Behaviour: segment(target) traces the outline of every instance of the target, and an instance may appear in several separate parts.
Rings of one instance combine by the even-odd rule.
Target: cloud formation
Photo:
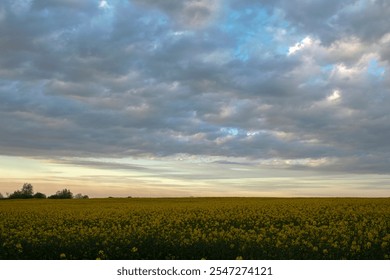
[[[54,1],[4,0],[0,6],[0,150],[1,155],[52,158],[86,158],[131,157],[160,158],[180,156],[193,157],[225,158],[225,162],[245,159],[251,163],[278,168],[313,169],[365,173],[388,173],[390,168],[390,151],[388,143],[390,136],[390,93],[389,88],[390,37],[388,20],[390,13],[388,1],[353,0],[349,1],[250,1],[202,1],[139,1]],[[133,168],[112,164],[120,168]],[[79,159],[80,164],[90,163]]]

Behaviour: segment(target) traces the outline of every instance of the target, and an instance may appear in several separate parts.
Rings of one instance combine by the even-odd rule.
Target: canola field
[[[30,260],[73,259],[160,259],[277,259],[281,260],[300,259],[377,259],[390,259],[390,198],[369,198],[365,199],[341,198],[146,198],[119,199],[115,198],[107,199],[71,200],[0,200],[0,259],[26,259]]]

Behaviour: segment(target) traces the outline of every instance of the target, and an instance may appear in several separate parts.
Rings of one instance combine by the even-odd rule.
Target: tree
[[[65,188],[66,189],[60,190],[62,191],[57,191],[55,195],[52,195],[47,198],[54,199],[72,199],[73,197],[73,193],[69,190]]]
[[[0,193],[0,199],[4,199],[4,195],[3,197],[2,193]]]
[[[33,198],[33,187],[30,183],[26,183],[22,186],[21,190],[18,190],[11,194],[9,196],[10,199],[24,199]]]
[[[26,197],[27,198],[32,197],[34,193],[33,190],[33,186],[29,183],[25,183],[22,187],[21,191],[22,195]]]

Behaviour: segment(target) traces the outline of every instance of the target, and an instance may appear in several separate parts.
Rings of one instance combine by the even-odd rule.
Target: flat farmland
[[[18,200],[0,200],[0,259],[50,260],[55,259],[160,259],[277,259],[281,260],[300,259],[325,259],[329,260],[350,259],[390,259],[390,199],[386,198],[107,198],[105,199],[85,199],[57,200],[40,199]]]

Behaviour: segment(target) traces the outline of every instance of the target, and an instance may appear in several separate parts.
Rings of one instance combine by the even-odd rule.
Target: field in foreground
[[[390,259],[390,199],[369,198],[365,199],[341,198],[169,198],[159,199],[134,198],[128,199],[52,200],[0,200],[0,259],[191,259],[360,259]]]

